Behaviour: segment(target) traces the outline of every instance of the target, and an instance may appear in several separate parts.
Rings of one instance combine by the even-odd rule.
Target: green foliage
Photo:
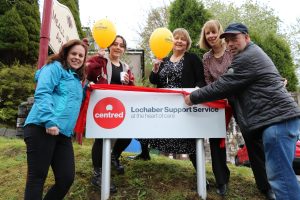
[[[1,5],[0,14],[0,58],[1,62],[10,65],[17,59],[20,63],[26,63],[31,64],[36,63],[38,55],[39,41],[40,19],[39,10],[37,0],[29,0],[7,1],[0,0]]]
[[[210,17],[211,16],[202,3],[196,0],[175,0],[170,4],[170,8],[169,29],[172,31],[177,28],[184,28],[188,31],[193,42],[190,52],[193,52],[197,54],[197,55],[201,54],[201,50],[197,47],[197,43],[199,40],[200,33],[203,25]]]
[[[153,57],[149,46],[149,40],[152,33],[156,28],[165,27],[169,26],[168,25],[168,21],[169,15],[168,9],[165,5],[164,7],[155,8],[150,10],[147,17],[146,23],[142,30],[139,34],[141,38],[141,41],[139,45],[140,47],[141,48],[145,50],[145,72],[146,70],[145,77],[149,78],[148,77],[149,73],[147,73],[147,72],[151,71],[153,64],[152,66],[152,61]]]
[[[23,66],[17,63],[12,66],[5,66],[0,68],[0,123],[11,124],[9,125],[14,125],[16,120],[17,116],[18,107],[21,102],[26,101],[28,97],[33,95],[34,89],[34,83],[33,78],[35,69],[27,65]]]
[[[282,35],[278,33],[280,20],[279,17],[274,14],[274,10],[266,5],[259,4],[258,2],[252,0],[248,0],[239,6],[232,3],[227,4],[222,2],[219,0],[204,0],[205,4],[208,9],[212,14],[214,19],[218,19],[220,21],[224,28],[230,23],[235,22],[240,22],[246,24],[249,29],[249,33],[252,41],[259,45],[268,55],[271,58],[281,75],[288,80],[287,90],[292,91],[296,91],[297,87],[298,81],[296,74],[296,68],[293,62],[291,51],[287,38]]]
[[[5,12],[11,9],[13,5],[14,4],[10,3],[6,0],[0,0],[0,6],[1,4],[0,9],[0,16],[5,14]]]
[[[146,200],[201,200],[196,192],[196,176],[190,160],[172,160],[164,156],[151,154],[151,161],[134,160],[130,160],[126,157],[133,154],[123,152],[121,160],[126,170],[124,175],[118,175],[112,170],[112,179],[118,188],[117,193],[111,194],[110,199],[115,200],[127,199]],[[1,200],[14,199],[23,199],[27,168],[26,161],[26,149],[24,141],[20,139],[12,139],[0,137],[0,185]],[[92,140],[85,140],[82,146],[74,144],[75,161],[76,167],[75,180],[69,192],[64,199],[68,200],[100,199],[100,192],[90,185],[90,181],[92,173],[91,150],[92,144]],[[228,192],[225,199],[246,200],[261,200],[266,199],[261,195],[256,187],[252,172],[250,168],[242,167],[237,167],[228,163],[231,173]],[[207,192],[207,199],[214,200],[223,199],[216,193],[215,180],[212,172],[211,163],[206,163],[206,172],[207,180],[211,183],[211,187]],[[51,187],[54,182],[53,172],[50,168],[48,177],[45,184],[45,192]]]
[[[16,60],[21,58],[28,53],[28,47],[27,45],[29,41],[28,38],[28,33],[25,27],[22,22],[20,17],[15,7],[11,9],[4,13],[6,14],[0,16],[0,58],[1,62],[10,64]]]
[[[296,20],[295,24],[291,25],[289,29],[286,37],[289,39],[291,47],[292,53],[295,63],[296,67],[298,71],[298,75],[300,75],[300,18],[299,16]]]
[[[250,36],[254,32],[256,32],[263,36],[267,35],[270,32],[276,32],[278,31],[280,19],[274,14],[274,10],[268,6],[260,4],[256,1],[252,0],[247,0],[239,6],[233,3],[224,3],[224,1],[216,0],[204,0],[206,7],[212,15],[212,19],[218,19],[224,27],[233,22],[239,22],[243,23],[247,25],[250,31]]]
[[[69,8],[74,18],[76,25],[78,33],[80,38],[83,38],[85,36],[84,33],[81,28],[81,24],[79,12],[79,7],[78,0],[59,0],[57,1],[61,3],[62,4],[63,4]]]
[[[22,0],[24,1],[19,1],[16,5],[18,12],[25,27],[27,31],[29,41],[27,45],[28,49],[28,53],[23,59],[25,60],[19,60],[23,63],[31,64],[35,64],[37,62],[38,56],[39,44],[40,24],[40,15],[39,11],[38,0]]]
[[[290,91],[295,92],[297,88],[298,82],[298,80],[295,71],[295,67],[293,63],[293,60],[291,56],[291,51],[288,43],[284,38],[274,34],[275,33],[269,33],[264,39],[264,40],[261,44],[262,49],[265,51],[272,60],[276,66],[281,75],[288,80],[287,89]]]
[[[280,20],[278,16],[276,16],[273,9],[266,5],[261,5],[259,4],[255,1],[251,0],[247,0],[239,9],[241,12],[241,19],[243,23],[247,24],[249,30],[254,30],[262,35],[262,37],[266,36],[269,33],[275,33],[277,32],[279,28],[279,24]]]
[[[239,8],[236,7],[234,3],[224,3],[224,1],[216,0],[203,0],[205,6],[211,14],[211,19],[215,19],[219,20],[221,24],[225,27],[230,23],[240,21],[236,19],[238,19],[240,14]]]

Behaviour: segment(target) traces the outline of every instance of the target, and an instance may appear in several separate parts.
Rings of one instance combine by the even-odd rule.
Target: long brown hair
[[[110,47],[113,45],[117,38],[123,39],[122,40],[125,48],[124,49],[125,52],[127,48],[127,43],[124,37],[120,35],[116,35],[116,36],[113,42],[109,45],[107,49],[108,49],[109,53],[110,51]]]
[[[85,48],[85,53],[83,65],[78,69],[76,71],[81,81],[85,79],[85,65],[87,54],[88,49],[86,45],[80,40],[74,39],[75,40],[71,40],[64,44],[60,49],[59,53],[57,54],[55,54],[49,57],[47,61],[47,64],[51,63],[55,61],[59,61],[62,65],[65,70],[66,68],[66,70],[70,68],[67,62],[67,58],[68,54],[72,47],[77,46],[75,45],[80,45]]]

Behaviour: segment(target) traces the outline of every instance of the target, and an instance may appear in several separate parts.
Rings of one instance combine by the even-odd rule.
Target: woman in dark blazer
[[[182,28],[178,28],[173,31],[174,42],[173,46],[172,55],[161,60],[156,60],[153,68],[149,78],[151,83],[156,85],[159,88],[189,88],[202,87],[205,85],[204,72],[202,62],[198,56],[192,53],[187,52],[190,48],[192,42],[188,32]],[[196,170],[196,150],[195,139],[181,139],[140,139],[142,146],[142,153],[137,157],[145,160],[150,159],[148,149],[148,145],[161,151],[166,153],[183,154],[188,154]]]

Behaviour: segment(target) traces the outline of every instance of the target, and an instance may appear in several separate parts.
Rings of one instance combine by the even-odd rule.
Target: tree
[[[28,52],[23,59],[26,63],[30,64],[34,64],[37,62],[38,56],[39,44],[40,24],[40,15],[39,11],[38,0],[22,0],[24,1],[19,1],[16,5],[17,10],[21,18],[22,22],[26,29],[28,34],[28,37],[29,41],[27,45],[28,49]]]
[[[140,48],[141,48],[145,50],[145,66],[146,76],[147,78],[150,71],[151,71],[152,65],[152,57],[153,59],[149,45],[149,40],[152,33],[156,28],[163,27],[167,27],[168,23],[168,10],[166,6],[162,7],[156,8],[149,11],[148,16],[146,22],[146,24],[138,33],[141,39],[140,43],[139,44]]]
[[[81,38],[85,37],[84,33],[81,28],[81,23],[79,13],[79,7],[78,0],[57,0],[62,4],[63,4],[69,8],[74,18],[76,25],[79,36]]]
[[[274,34],[275,33],[269,33],[264,39],[264,40],[260,45],[276,65],[277,68],[281,75],[288,80],[287,89],[290,91],[296,91],[298,83],[298,80],[295,72],[295,68],[292,57],[291,56],[291,51],[288,43],[284,38]]]
[[[2,63],[10,64],[12,63],[17,59],[23,58],[24,55],[27,55],[28,51],[28,44],[29,40],[28,37],[28,33],[26,29],[21,20],[20,16],[15,7],[13,7],[13,8],[7,11],[2,15],[0,17],[0,58]]]
[[[211,16],[209,12],[205,9],[203,3],[196,0],[175,0],[170,4],[170,8],[169,29],[172,31],[177,28],[185,28],[189,33],[193,42],[190,52],[193,52],[197,54],[197,55],[202,54],[197,46],[202,26],[210,17]]]
[[[39,10],[37,0],[28,0],[10,1],[0,0],[1,5],[0,12],[1,24],[0,39],[0,43],[1,61],[7,64],[12,64],[14,60],[18,60],[22,63],[27,63],[31,64],[36,63],[38,55],[39,41],[40,19]],[[11,37],[15,37],[15,39],[8,40],[6,39],[9,34]]]
[[[5,14],[5,12],[6,12],[12,8],[13,3],[10,3],[6,0],[0,0],[0,6],[1,4],[0,9],[0,16]]]
[[[295,71],[295,64],[294,66],[291,50],[288,44],[288,40],[281,34],[279,32],[279,25],[280,21],[279,17],[274,14],[274,10],[267,6],[263,5],[257,3],[252,0],[248,0],[240,6],[236,6],[232,3],[228,4],[220,2],[220,0],[204,0],[205,4],[212,15],[214,19],[218,19],[224,27],[233,22],[240,22],[245,24],[248,26],[251,39],[253,41],[261,47],[270,57],[274,63],[281,75],[288,80],[288,85],[287,87],[289,91],[295,91],[297,86],[298,82]]]
[[[297,18],[295,24],[291,25],[291,26],[287,32],[287,38],[289,39],[291,47],[292,53],[296,67],[296,68],[298,71],[298,75],[300,75],[300,18]]]
[[[239,7],[232,3],[227,4],[222,2],[219,0],[204,0],[206,6],[209,11],[212,15],[214,19],[218,19],[225,28],[228,25],[233,22],[239,22],[243,23],[247,25],[250,31],[256,31],[262,35],[266,35],[270,32],[278,32],[280,19],[274,14],[274,10],[266,5],[259,4],[258,2],[251,0],[247,0],[242,4]]]

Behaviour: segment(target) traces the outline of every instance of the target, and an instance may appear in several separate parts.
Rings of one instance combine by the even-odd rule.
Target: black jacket
[[[184,56],[182,78],[182,87],[185,88],[192,88],[197,87],[195,86],[201,87],[205,86],[204,71],[202,61],[195,54],[189,53],[186,52]],[[158,73],[151,72],[149,79],[152,84],[156,84],[158,88],[162,88],[162,83],[160,83],[159,78],[159,73],[164,67],[164,62],[162,62],[159,68],[159,69]],[[166,58],[162,61],[167,61],[165,60],[170,58]]]
[[[253,43],[251,41],[242,52],[235,56],[232,63],[227,72],[216,81],[205,87],[191,93],[191,101],[194,103],[198,103],[220,99],[221,99],[233,96],[233,106],[237,121],[242,131],[251,132],[282,121],[300,116],[300,110],[298,106],[286,89],[283,83],[282,78],[272,61],[263,51],[263,50]]]

